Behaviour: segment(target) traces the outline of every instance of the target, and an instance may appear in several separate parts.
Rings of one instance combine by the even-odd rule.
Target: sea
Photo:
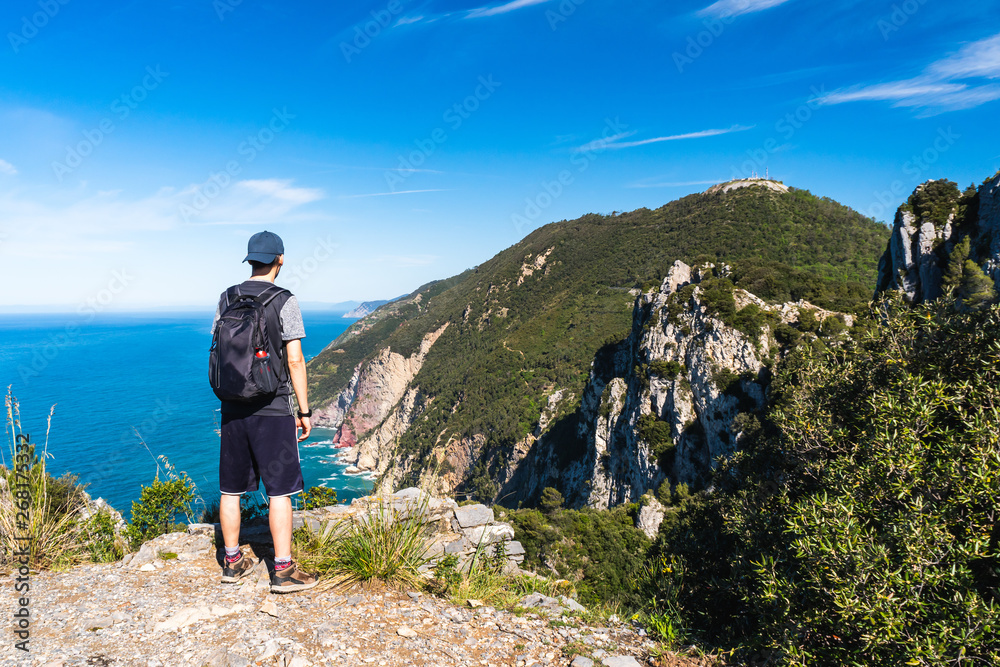
[[[128,519],[133,501],[139,499],[142,486],[172,474],[186,473],[196,485],[195,516],[198,520],[202,509],[218,501],[219,403],[208,383],[207,374],[213,312],[99,313],[90,312],[66,314],[0,314],[0,386],[17,400],[21,429],[36,446],[36,453],[45,452],[49,472],[56,476],[68,473],[76,476],[93,498],[101,497]],[[371,491],[371,479],[345,473],[346,465],[336,460],[331,430],[317,429],[299,447],[306,488],[322,485],[337,491],[339,501],[349,501]],[[354,321],[331,311],[303,311],[306,335],[302,342],[305,359],[313,358]],[[0,463],[10,466],[12,437],[8,427],[4,446],[0,448]],[[256,498],[264,502],[263,484]]]

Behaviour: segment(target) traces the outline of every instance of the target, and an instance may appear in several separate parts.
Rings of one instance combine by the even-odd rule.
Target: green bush
[[[644,566],[643,562],[650,541],[635,525],[636,505],[624,505],[608,510],[583,509],[579,510],[561,509],[548,515],[533,509],[509,510],[507,518],[514,528],[517,538],[525,548],[525,568],[570,580],[576,585],[581,603],[588,605],[612,601],[631,604],[636,582]]]
[[[842,315],[837,314],[833,314],[826,317],[822,322],[819,329],[819,335],[829,338],[838,336],[848,329]]]
[[[305,528],[296,531],[296,550],[303,565],[328,578],[332,584],[347,586],[377,581],[394,588],[419,588],[423,580],[420,569],[428,560],[423,532],[426,507],[411,508],[405,512],[399,512],[389,506],[379,504],[361,521],[341,521],[328,530],[324,527],[318,535]]]
[[[191,519],[192,513],[191,503],[194,499],[196,486],[186,473],[176,473],[164,456],[160,456],[166,467],[166,481],[159,478],[159,468],[151,486],[142,486],[139,501],[133,501],[132,507],[131,520],[126,530],[126,536],[132,549],[136,549],[145,542],[174,529],[182,529],[183,525],[174,524],[179,514]]]
[[[637,432],[640,439],[648,444],[650,448],[649,456],[651,461],[656,461],[660,468],[665,470],[670,467],[675,446],[672,436],[671,423],[660,419],[656,415],[650,414],[645,414],[639,417]]]
[[[91,516],[83,525],[83,532],[87,537],[86,548],[91,561],[101,563],[118,561],[124,555],[126,545],[123,538],[116,533],[116,520],[109,511],[102,509]]]
[[[313,486],[302,493],[300,500],[302,509],[307,510],[337,505],[337,491],[323,486]]]
[[[648,369],[648,374],[671,379],[682,373],[686,373],[686,367],[683,363],[676,361],[669,361],[660,359],[654,361],[649,364]]]
[[[87,498],[84,486],[79,484],[76,477],[68,474],[55,478],[48,472],[46,463],[48,432],[41,452],[36,451],[36,444],[30,440],[30,435],[22,433],[19,406],[9,387],[5,397],[7,446],[11,468],[0,464],[0,567],[11,567],[15,562],[13,554],[24,549],[25,540],[19,538],[30,537],[29,567],[36,569],[59,568],[73,565],[86,559],[88,552],[88,537],[82,529],[81,514],[86,507]]]
[[[662,610],[677,610],[689,636],[749,653],[764,651],[774,665],[1000,665],[1000,530],[996,513],[997,485],[1000,474],[1000,308],[961,314],[945,303],[908,310],[896,296],[876,314],[876,322],[861,339],[820,355],[801,347],[780,367],[773,386],[775,405],[743,451],[718,468],[714,494],[688,506],[654,546],[648,584]]]
[[[563,507],[564,499],[561,493],[556,489],[552,487],[546,487],[542,492],[540,498],[539,507],[545,514],[550,514]]]

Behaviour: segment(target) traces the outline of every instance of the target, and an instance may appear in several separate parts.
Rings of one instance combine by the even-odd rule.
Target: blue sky
[[[158,3],[117,0],[8,0],[0,11],[0,258],[14,278],[0,297],[0,306],[35,305],[106,309],[212,305],[221,288],[244,277],[245,239],[265,227],[285,238],[287,265],[281,281],[309,301],[388,298],[482,262],[544,223],[596,212],[652,207],[756,170],[887,221],[916,184],[933,177],[978,184],[1000,166],[1000,2],[749,0],[614,3],[606,0],[518,0],[488,4],[475,0],[280,3],[260,0],[176,0]]]

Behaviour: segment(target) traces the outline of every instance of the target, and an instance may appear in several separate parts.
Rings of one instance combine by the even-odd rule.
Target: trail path
[[[462,608],[430,595],[392,591],[312,591],[278,596],[269,593],[263,565],[237,585],[222,585],[215,547],[211,536],[177,533],[163,536],[125,563],[80,566],[61,573],[45,572],[32,576],[30,657],[15,649],[11,640],[0,649],[0,664],[64,666],[89,665],[138,665],[157,667],[180,665],[307,667],[311,665],[446,666],[508,665],[512,667],[651,664],[643,658],[654,645],[629,626],[592,627],[568,617],[569,625],[532,613],[521,616],[487,607]],[[179,556],[163,560],[154,555],[166,551]]]

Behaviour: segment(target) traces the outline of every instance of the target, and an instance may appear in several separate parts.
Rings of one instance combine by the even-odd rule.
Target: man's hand
[[[302,434],[298,437],[298,441],[301,442],[305,440],[309,437],[311,430],[311,422],[309,417],[296,417],[296,428],[302,430]]]

